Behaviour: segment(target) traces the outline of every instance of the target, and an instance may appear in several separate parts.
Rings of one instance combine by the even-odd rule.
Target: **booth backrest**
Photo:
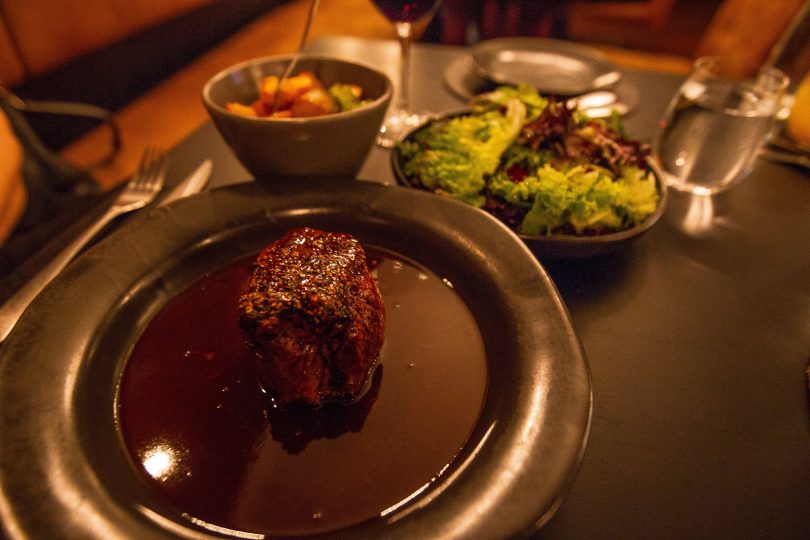
[[[212,4],[215,0],[0,0],[0,79],[6,86],[16,86],[31,78],[48,72],[61,66],[74,59],[131,36],[149,27],[168,21],[204,4]]]
[[[119,110],[210,49],[285,0],[0,0],[0,82],[24,99],[91,103],[111,111]],[[33,127],[49,146],[59,149],[96,125],[94,121],[77,118],[28,115]]]

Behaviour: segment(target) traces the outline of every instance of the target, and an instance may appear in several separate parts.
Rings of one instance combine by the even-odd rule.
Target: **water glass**
[[[703,57],[696,60],[690,73],[671,101],[653,142],[653,158],[667,184],[679,190],[699,195],[712,195],[733,185],[749,173],[760,149],[771,133],[783,94],[789,82],[788,76],[776,68],[764,68],[753,77],[740,76],[733,63],[723,58]]]

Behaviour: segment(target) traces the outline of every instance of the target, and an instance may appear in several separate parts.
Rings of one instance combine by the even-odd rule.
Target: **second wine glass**
[[[409,77],[411,44],[415,36],[422,32],[436,12],[442,0],[372,0],[376,6],[393,25],[396,31],[400,46],[399,85],[397,97],[392,109],[388,114],[376,142],[387,149],[393,147],[404,132],[424,122],[429,117],[427,113],[414,112],[410,109],[409,94]]]

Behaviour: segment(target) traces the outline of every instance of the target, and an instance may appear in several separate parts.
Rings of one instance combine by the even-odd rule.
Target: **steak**
[[[290,231],[262,251],[254,263],[247,292],[239,298],[240,327],[247,342],[256,352],[259,379],[280,406],[297,401],[316,406],[330,400],[351,401],[361,396],[384,341],[385,316],[383,301],[366,262],[365,253],[359,242],[349,235],[302,228]]]

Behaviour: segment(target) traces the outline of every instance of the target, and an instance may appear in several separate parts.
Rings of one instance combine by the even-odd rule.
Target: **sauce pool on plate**
[[[300,407],[274,409],[255,378],[253,359],[237,326],[237,299],[248,283],[251,257],[210,273],[176,296],[150,323],[135,346],[122,375],[117,398],[119,428],[134,465],[158,497],[185,518],[203,527],[272,535],[311,534],[339,529],[386,513],[438,480],[465,444],[477,422],[484,400],[487,382],[486,361],[482,337],[470,310],[446,280],[405,258],[374,248],[365,248],[387,309],[385,341],[369,390],[352,406],[331,403],[316,409]]]

